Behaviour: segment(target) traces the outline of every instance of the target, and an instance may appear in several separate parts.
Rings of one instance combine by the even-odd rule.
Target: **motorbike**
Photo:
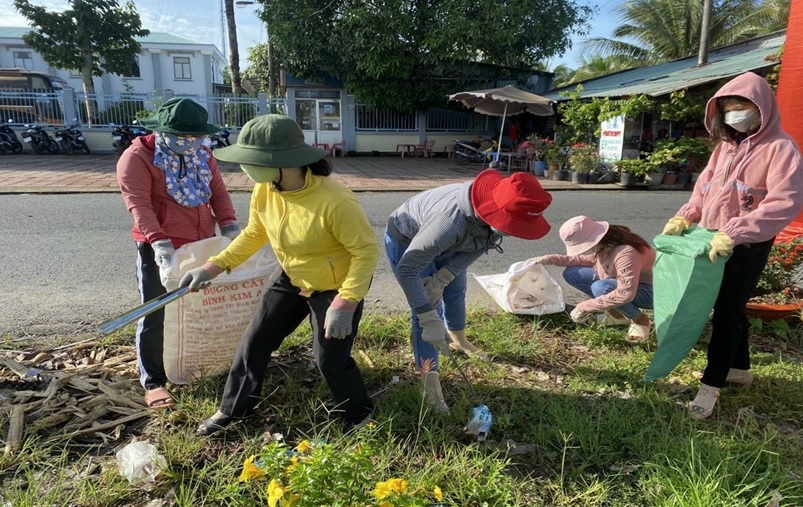
[[[498,142],[494,139],[490,138],[486,138],[483,140],[468,141],[464,140],[454,140],[452,149],[455,162],[459,165],[464,165],[473,162],[482,162],[483,164],[492,160],[492,152],[496,150],[498,146]]]
[[[59,144],[49,136],[42,126],[35,123],[25,125],[26,129],[21,134],[23,142],[30,145],[34,152],[38,154],[46,154],[48,153],[55,154],[59,152]]]
[[[113,147],[118,156],[122,154],[131,144],[135,138],[147,135],[149,133],[147,129],[139,125],[137,125],[135,120],[134,124],[128,125],[118,125],[112,124],[110,125],[113,129],[111,133],[113,140]]]
[[[55,130],[54,135],[55,141],[59,143],[62,152],[71,155],[74,153],[82,153],[89,154],[90,152],[85,139],[81,131],[77,128],[79,125],[77,118],[73,118],[73,123],[61,129]]]
[[[13,153],[20,153],[23,149],[23,145],[18,139],[15,132],[9,125],[4,124],[0,126],[0,154]],[[13,120],[9,120],[9,123],[13,123]]]
[[[222,147],[230,146],[229,138],[230,136],[229,126],[228,124],[224,126],[224,129],[217,133],[210,136],[210,148],[213,150],[217,148]]]

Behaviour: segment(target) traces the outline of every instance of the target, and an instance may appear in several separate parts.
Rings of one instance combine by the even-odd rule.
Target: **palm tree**
[[[703,0],[626,0],[615,9],[622,23],[613,31],[613,38],[588,38],[584,43],[587,48],[604,55],[615,55],[646,64],[679,59],[698,53],[702,20]],[[719,0],[714,2],[709,39],[712,47],[727,45],[785,28],[790,0]]]
[[[622,57],[618,55],[614,55],[604,56],[598,53],[594,53],[587,56],[581,56],[579,60],[580,65],[571,75],[566,84],[569,84],[582,81],[632,68],[638,65],[637,61],[631,58]]]
[[[552,88],[557,88],[570,83],[574,70],[569,67],[565,64],[560,64],[553,68],[551,72],[555,74],[555,78],[552,85]]]

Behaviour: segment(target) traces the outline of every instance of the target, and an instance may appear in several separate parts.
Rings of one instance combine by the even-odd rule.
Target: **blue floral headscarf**
[[[181,136],[172,134],[156,132],[155,137],[155,146],[154,165],[164,171],[165,175],[167,193],[179,204],[186,207],[196,207],[209,202],[211,195],[210,183],[212,178],[209,162],[210,153],[204,147],[204,136]]]

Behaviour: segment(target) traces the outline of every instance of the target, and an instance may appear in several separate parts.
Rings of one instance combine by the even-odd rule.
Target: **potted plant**
[[[546,156],[549,145],[555,142],[549,139],[542,138],[536,134],[532,134],[528,138],[534,157],[532,168],[535,175],[539,176],[543,176],[546,172],[548,168],[548,164]]]
[[[795,283],[800,283],[803,275],[803,240],[798,240],[793,242],[780,243],[773,246],[752,298],[747,304],[746,309],[748,315],[755,316],[765,320],[773,320],[799,314],[803,303],[803,290]]]
[[[577,143],[572,146],[568,159],[569,165],[572,171],[572,182],[577,183],[587,183],[589,173],[597,167],[599,160],[596,146],[584,143]]]
[[[678,183],[684,184],[696,181],[696,176],[705,167],[712,150],[712,143],[710,139],[705,137],[681,137],[674,142],[680,149],[687,162],[681,165],[681,171]]]
[[[555,141],[550,139],[544,139],[545,146],[544,157],[548,164],[548,175],[551,177],[560,170],[565,158],[565,155],[563,147]]]
[[[686,157],[682,148],[673,140],[664,140],[656,143],[654,150],[647,154],[646,160],[647,172],[652,186],[656,186],[662,184],[672,184],[676,183],[679,169],[681,164],[686,162]]]
[[[624,186],[631,186],[635,185],[637,176],[645,174],[646,170],[646,162],[641,159],[622,159],[615,163],[620,175],[620,184]]]

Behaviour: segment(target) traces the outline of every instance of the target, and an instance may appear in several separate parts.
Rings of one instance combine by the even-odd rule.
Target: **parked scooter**
[[[458,165],[464,165],[470,162],[482,162],[483,164],[487,161],[492,160],[492,152],[497,150],[498,143],[495,139],[487,138],[484,141],[490,144],[484,147],[483,142],[479,141],[453,140],[453,154],[455,161]]]
[[[23,149],[23,145],[18,139],[13,129],[8,124],[2,124],[0,127],[0,154],[15,153],[20,153]],[[8,122],[13,124],[13,120],[9,119]]]
[[[73,123],[61,129],[57,129],[54,133],[55,140],[59,145],[62,152],[71,155],[74,153],[82,153],[89,154],[90,152],[85,139],[81,131],[77,128],[80,123],[77,118],[73,118]]]
[[[118,156],[122,154],[131,144],[135,138],[148,135],[149,131],[140,125],[136,125],[136,121],[135,119],[132,125],[119,125],[109,124],[113,129],[111,134],[113,138],[113,147]]]
[[[230,136],[229,126],[230,125],[226,124],[223,129],[219,132],[210,136],[210,148],[213,150],[217,148],[223,147],[230,146],[229,138]]]
[[[35,124],[25,125],[26,129],[21,134],[23,142],[31,145],[32,149],[38,154],[45,154],[50,153],[55,154],[59,152],[59,144],[49,136],[42,126]]]

